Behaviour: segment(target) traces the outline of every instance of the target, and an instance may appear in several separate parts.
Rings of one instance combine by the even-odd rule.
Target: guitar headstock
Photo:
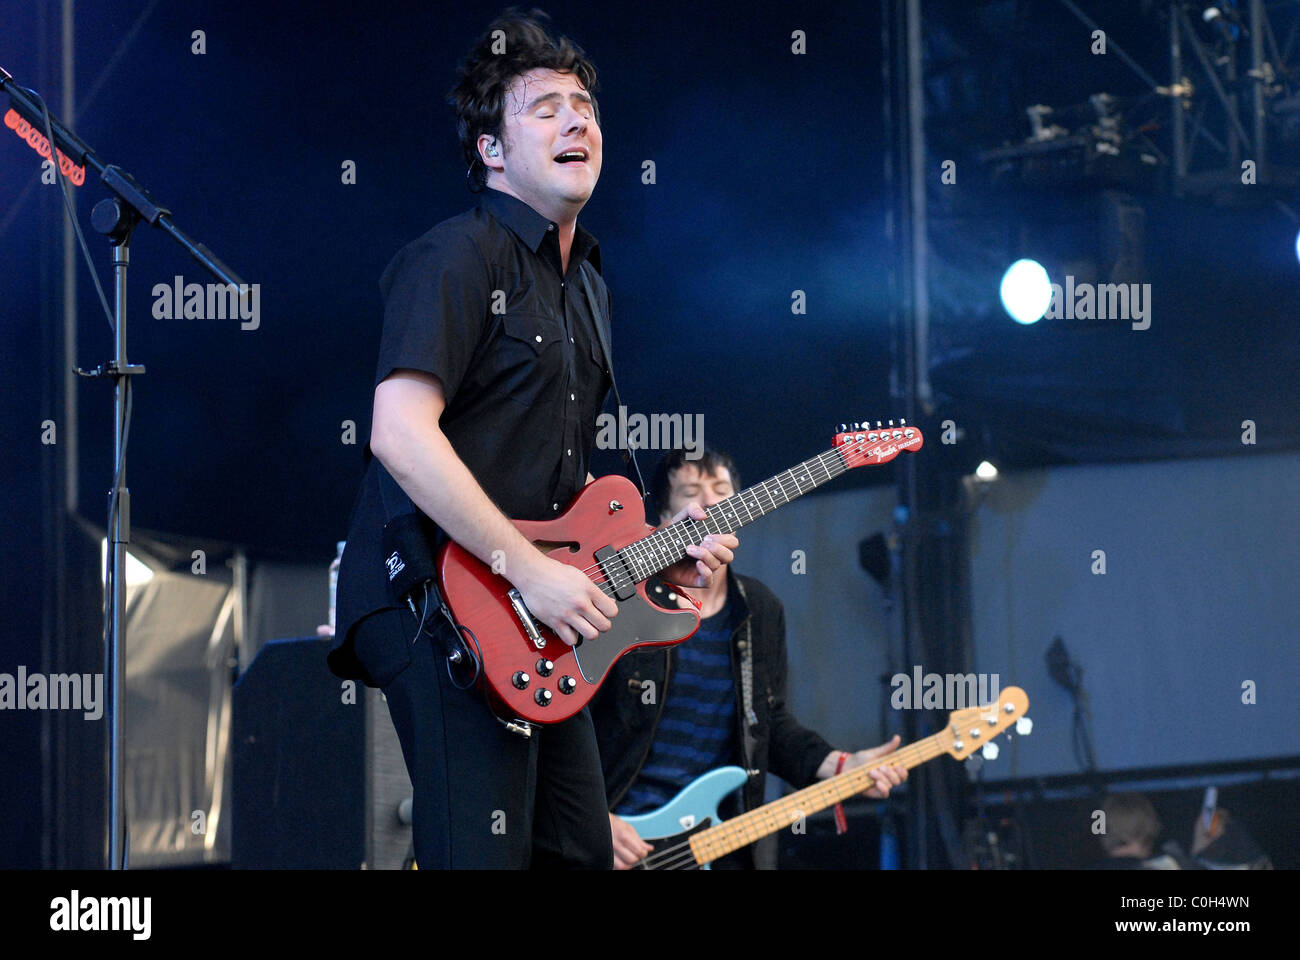
[[[851,425],[841,424],[841,431],[835,435],[832,446],[840,451],[849,469],[868,464],[881,464],[891,461],[903,451],[914,452],[923,446],[923,436],[918,428],[907,425],[905,419],[898,422],[891,420],[886,423],[880,421],[857,423]]]
[[[1013,725],[1017,725],[1020,731],[1027,734],[1029,722],[1025,715],[1028,708],[1028,698],[1024,691],[1017,687],[1008,687],[1000,690],[995,702],[983,707],[977,706],[951,712],[947,726],[942,735],[946,743],[948,752],[957,759],[965,759]],[[1024,717],[1024,724],[1019,723]]]

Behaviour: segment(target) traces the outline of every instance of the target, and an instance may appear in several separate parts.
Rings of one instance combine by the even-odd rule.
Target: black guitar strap
[[[585,294],[592,311],[593,320],[607,373],[610,377],[616,402],[620,408],[624,406],[621,399],[612,367],[611,351],[607,334],[608,318],[604,317],[602,306],[594,292],[588,271],[596,269],[585,259],[580,267]],[[635,456],[634,449],[621,450],[625,471],[631,473],[627,470],[629,461],[636,473],[636,482],[643,501],[647,493],[646,485]]]

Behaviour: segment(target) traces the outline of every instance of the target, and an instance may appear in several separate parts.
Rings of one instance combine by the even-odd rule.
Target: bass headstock
[[[1031,724],[1026,714],[1028,707],[1028,697],[1020,687],[1008,687],[1000,690],[994,702],[986,706],[977,706],[951,712],[946,729],[941,733],[947,750],[954,758],[964,759],[1015,724],[1022,735],[1027,735]]]

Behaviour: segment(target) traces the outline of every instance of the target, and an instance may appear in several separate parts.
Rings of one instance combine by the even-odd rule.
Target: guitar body
[[[708,772],[694,780],[664,806],[647,813],[621,818],[633,827],[641,838],[655,845],[657,851],[672,847],[697,830],[721,821],[718,808],[722,800],[745,783],[748,778],[745,770],[737,766],[725,766]],[[697,868],[697,864],[688,856],[682,861],[681,867]],[[655,853],[651,853],[647,859],[655,858]],[[668,865],[659,868],[673,868]]]
[[[589,483],[559,517],[544,521],[513,521],[522,534],[552,558],[581,570],[619,605],[611,630],[570,647],[531,614],[511,582],[452,541],[441,550],[437,561],[443,597],[466,640],[481,658],[481,681],[504,714],[543,724],[566,720],[585,707],[618,658],[636,647],[673,645],[693,635],[700,622],[698,609],[678,607],[676,588],[655,578],[655,573],[689,557],[688,546],[701,544],[707,533],[729,533],[854,467],[887,463],[903,452],[918,451],[924,442],[919,429],[890,421],[888,426],[855,423],[853,431],[836,434],[830,450],[707,508],[704,520],[681,520],[659,530],[645,523],[640,496],[628,478],[609,475]]]
[[[554,723],[570,718],[586,705],[619,657],[638,646],[669,645],[684,641],[698,629],[699,610],[679,608],[668,596],[669,589],[653,581],[640,582],[626,599],[615,598],[619,608],[610,630],[572,648],[539,621],[533,620],[538,636],[535,640],[524,625],[525,610],[521,612],[510,599],[511,583],[452,541],[439,553],[438,566],[443,594],[455,620],[470,632],[464,638],[482,654],[482,679],[492,697],[512,716],[540,723]],[[595,480],[584,489],[557,519],[545,521],[513,521],[522,534],[554,559],[586,571],[597,566],[596,552],[606,547],[620,549],[654,531],[645,521],[641,498],[629,479],[614,475]],[[661,603],[652,602],[650,594],[661,595]]]

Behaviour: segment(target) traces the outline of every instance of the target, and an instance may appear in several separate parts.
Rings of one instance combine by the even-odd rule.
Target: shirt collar
[[[549,234],[555,232],[556,225],[523,201],[509,194],[490,188],[485,188],[480,195],[479,205],[513,232],[536,254]],[[589,258],[599,273],[601,268],[598,240],[579,224],[575,229],[574,241],[571,253],[571,262],[578,263]]]

